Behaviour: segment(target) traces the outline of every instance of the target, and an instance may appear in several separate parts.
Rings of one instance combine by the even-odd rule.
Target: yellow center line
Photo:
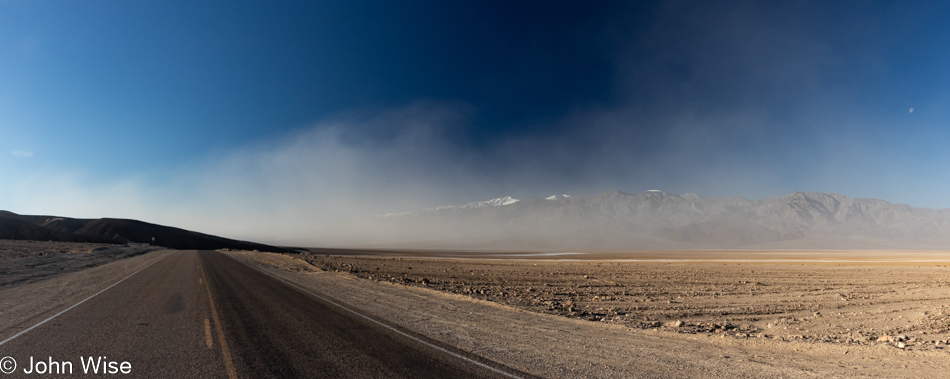
[[[223,328],[217,313],[216,309],[204,270],[199,263],[199,268],[204,279],[205,287],[208,295],[213,321],[214,319],[215,326],[225,365],[230,379],[237,379],[236,373],[229,351],[227,344],[224,338]],[[209,333],[210,331],[210,325],[209,327]]]
[[[206,318],[204,320],[205,341],[208,348],[211,348],[213,344],[213,339],[211,331],[210,320]]]

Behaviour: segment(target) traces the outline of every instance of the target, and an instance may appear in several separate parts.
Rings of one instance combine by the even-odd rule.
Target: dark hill
[[[102,242],[104,241],[95,240],[87,237],[64,233],[42,227],[26,221],[4,217],[0,214],[0,239],[26,240],[49,241],[74,242]]]
[[[0,218],[14,219],[27,222],[51,230],[62,233],[70,234],[79,229],[92,220],[90,219],[76,219],[53,216],[37,215],[21,215],[6,211],[0,211]]]
[[[79,219],[51,216],[42,216],[20,215],[6,211],[0,211],[0,239],[35,240],[45,240],[67,242],[90,242],[124,244],[132,242],[147,243],[175,249],[211,250],[224,248],[240,250],[253,250],[277,252],[286,252],[286,249],[250,242],[234,240],[177,228],[148,223],[135,220],[105,218],[101,219]]]

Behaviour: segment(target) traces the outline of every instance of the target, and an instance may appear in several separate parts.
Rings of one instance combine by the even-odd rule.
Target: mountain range
[[[707,198],[694,194],[677,195],[655,190],[632,194],[614,190],[591,196],[556,195],[543,199],[516,199],[508,197],[456,206],[446,206],[377,217],[377,226],[387,231],[392,243],[434,248],[449,247],[500,249],[713,249],[733,248],[756,249],[950,249],[950,210],[918,208],[871,198],[854,198],[832,193],[796,192],[780,197],[752,200],[736,197]]]
[[[615,190],[588,196],[555,195],[542,199],[518,199],[507,197],[378,216],[366,221],[359,231],[360,241],[324,244],[329,246],[493,250],[565,250],[690,249],[868,249],[941,250],[950,249],[950,209],[918,208],[871,198],[852,198],[839,194],[815,192],[795,192],[779,197],[752,200],[736,197],[709,198],[690,193],[679,195],[653,190],[632,194]],[[176,249],[229,249],[272,251],[288,251],[283,248],[236,240],[134,220],[106,218],[92,219],[23,215],[0,210],[0,239],[17,239],[107,243],[145,242]]]
[[[6,211],[0,211],[0,239],[33,240],[71,242],[113,243],[117,244],[136,243],[147,243],[177,249],[192,249],[209,250],[226,248],[241,250],[253,250],[277,252],[287,251],[286,249],[250,242],[234,240],[196,232],[134,220],[106,218],[96,219],[81,219],[51,216],[21,215]]]

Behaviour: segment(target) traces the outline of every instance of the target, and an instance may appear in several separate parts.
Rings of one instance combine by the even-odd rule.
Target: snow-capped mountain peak
[[[471,202],[463,205],[455,205],[441,206],[439,207],[426,209],[426,211],[434,211],[456,209],[473,209],[508,205],[516,203],[520,201],[519,199],[515,199],[510,196],[482,201]]]
[[[560,200],[561,200],[572,197],[573,196],[565,194],[562,194],[558,195],[553,195],[545,198],[545,200],[555,201]]]
[[[480,208],[494,206],[501,206],[508,205],[516,203],[520,201],[519,199],[515,199],[509,196],[505,196],[507,197],[498,198],[485,201],[481,201],[469,203],[461,206],[461,208]]]
[[[510,205],[521,201],[510,196],[505,197],[482,201],[473,202],[462,205],[449,205],[422,209],[420,212],[433,212],[449,210],[472,209]],[[381,218],[406,216],[418,213],[416,212],[399,212],[397,213],[387,213],[374,215],[374,217]]]

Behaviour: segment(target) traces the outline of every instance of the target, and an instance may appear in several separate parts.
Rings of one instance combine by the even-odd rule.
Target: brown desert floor
[[[523,260],[469,260],[302,255],[304,259],[329,272],[318,271],[297,257],[239,253],[243,257],[322,291],[326,291],[365,312],[516,369],[548,377],[911,377],[946,371],[950,366],[946,342],[948,337],[947,268],[943,267],[943,253],[921,253],[940,262],[893,265],[881,262],[902,257],[880,252],[864,263],[743,263],[697,262],[684,263]],[[807,251],[804,256],[829,256]]]
[[[474,297],[530,311],[644,329],[661,328],[682,333],[705,333],[740,338],[758,338],[853,344],[888,343],[908,349],[943,349],[950,339],[950,268],[950,254],[939,252],[726,252],[704,251],[648,252],[584,254],[570,260],[524,259],[524,254],[511,254],[519,259],[472,260],[413,258],[385,258],[308,255],[305,260],[325,270],[347,272],[366,279],[411,285]]]

